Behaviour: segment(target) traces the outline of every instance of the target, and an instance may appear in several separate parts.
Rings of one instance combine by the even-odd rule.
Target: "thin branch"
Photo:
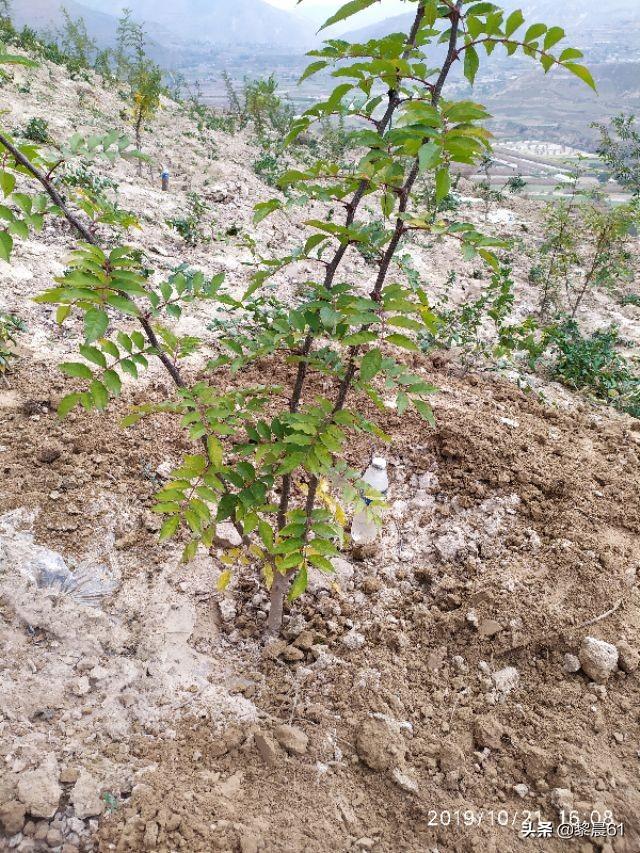
[[[98,247],[99,241],[95,235],[68,207],[60,194],[47,175],[29,160],[4,134],[0,133],[0,144],[11,153],[15,161],[25,168],[43,187],[53,202],[60,210],[63,215],[80,236],[88,243]],[[177,387],[184,387],[185,383],[178,368],[162,350],[157,337],[148,319],[142,315],[138,315],[138,319],[150,344]]]

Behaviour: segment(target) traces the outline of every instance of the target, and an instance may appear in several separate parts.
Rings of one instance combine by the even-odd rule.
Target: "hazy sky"
[[[344,0],[304,0],[298,5],[297,0],[267,0],[271,5],[294,12],[301,16],[309,18],[317,22],[322,22],[331,14],[343,5]],[[371,22],[408,11],[410,5],[402,0],[384,0],[380,3],[376,3],[369,9],[353,17],[348,23],[347,29],[352,29],[366,25]]]

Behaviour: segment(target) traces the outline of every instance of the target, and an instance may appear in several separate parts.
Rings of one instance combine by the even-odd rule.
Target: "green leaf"
[[[109,396],[108,391],[104,384],[98,380],[94,380],[91,384],[89,389],[97,409],[104,409],[107,407],[109,400]]]
[[[79,345],[79,353],[87,360],[100,367],[105,368],[107,367],[107,360],[103,353],[95,347],[87,345]],[[66,307],[65,305],[60,307]]]
[[[114,370],[110,369],[104,371],[102,379],[109,391],[116,396],[120,394],[122,385],[120,378]]]
[[[64,397],[57,406],[57,416],[61,419],[65,417],[73,408],[80,403],[81,394],[74,392]]]
[[[596,89],[596,84],[589,70],[584,66],[576,63],[566,62],[563,66],[584,82],[595,91]]]
[[[560,27],[555,26],[550,28],[549,28],[545,36],[543,45],[546,52],[565,37],[565,31]]]
[[[344,20],[371,6],[380,0],[350,0],[339,9],[335,14],[328,18],[320,28],[321,31],[334,24]]]
[[[450,188],[450,174],[448,168],[442,168],[437,171],[435,184],[436,192],[436,202],[440,202],[449,194]]]
[[[327,574],[335,574],[335,569],[330,560],[323,556],[317,554],[309,556],[308,561],[314,567]]]
[[[301,596],[307,589],[308,580],[307,567],[303,566],[296,575],[289,591],[288,595],[288,599],[291,603]]]
[[[93,378],[93,373],[87,365],[81,363],[69,362],[60,364],[60,369],[67,375],[71,377],[92,380]]]
[[[71,305],[60,305],[56,311],[56,323],[62,325],[64,321],[69,315],[71,311]]]
[[[547,28],[545,24],[540,23],[538,24],[534,24],[529,27],[526,32],[523,41],[528,44],[538,38],[546,32]]]
[[[406,336],[396,333],[394,333],[386,337],[387,342],[399,347],[412,351],[419,351],[419,348],[415,342]]]
[[[10,234],[5,231],[0,231],[0,259],[9,262],[11,253],[13,246],[13,240]]]
[[[163,541],[172,537],[175,533],[179,525],[179,516],[174,516],[166,519],[161,528],[159,534],[159,541]]]
[[[105,311],[98,309],[89,309],[85,315],[84,321],[85,341],[89,344],[104,336],[109,324],[109,318]]]
[[[433,411],[430,406],[423,401],[418,399],[414,399],[413,404],[416,409],[424,420],[435,429],[436,423]]]
[[[227,569],[222,572],[217,581],[216,587],[218,591],[224,591],[229,584],[232,578],[232,574],[231,570]]]
[[[418,153],[420,171],[424,172],[433,168],[440,162],[441,156],[441,147],[434,141],[432,140],[422,145]]]
[[[464,49],[464,74],[469,83],[473,85],[480,63],[478,53],[474,46],[470,45]]]
[[[510,37],[524,22],[524,17],[522,11],[518,9],[511,13],[507,19],[505,26],[505,36]]]
[[[360,366],[360,377],[364,382],[368,382],[380,371],[382,364],[382,355],[379,349],[375,348],[366,353],[362,359]]]
[[[1,188],[5,197],[11,194],[15,187],[16,183],[16,179],[15,175],[7,171],[2,171],[0,174],[0,190]]]
[[[140,314],[136,304],[126,297],[115,294],[110,294],[107,299],[108,304],[113,307],[130,316],[137,316]]]

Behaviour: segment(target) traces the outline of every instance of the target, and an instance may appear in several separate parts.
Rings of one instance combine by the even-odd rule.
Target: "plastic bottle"
[[[351,528],[351,536],[354,545],[364,545],[371,544],[377,539],[378,527],[373,519],[364,509],[357,512],[354,517]],[[381,457],[374,457],[362,478],[370,486],[385,496],[389,485],[386,460]],[[372,501],[364,496],[364,500],[367,505]]]
[[[162,190],[165,191],[169,191],[169,182],[170,174],[167,169],[163,169],[161,174]]]

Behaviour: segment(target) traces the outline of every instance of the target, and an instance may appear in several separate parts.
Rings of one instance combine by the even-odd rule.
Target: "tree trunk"
[[[267,629],[266,634],[267,638],[272,638],[278,635],[281,629],[283,614],[284,600],[290,584],[290,573],[284,574],[277,572],[274,578],[270,593],[270,609],[267,624]]]

